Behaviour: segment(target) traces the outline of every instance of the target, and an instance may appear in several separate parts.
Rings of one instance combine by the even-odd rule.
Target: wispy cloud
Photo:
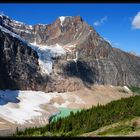
[[[138,12],[134,17],[132,21],[132,28],[135,29],[140,29],[140,12]]]
[[[120,44],[116,42],[114,42],[113,45],[115,47],[120,47]]]
[[[105,21],[107,21],[108,18],[109,17],[105,16],[99,20],[95,21],[93,24],[94,26],[98,26],[102,25]]]
[[[108,43],[112,44],[112,41],[105,37],[104,38]]]
[[[113,47],[120,48],[121,44],[120,46],[120,43],[111,41],[111,40],[105,37],[103,38]]]

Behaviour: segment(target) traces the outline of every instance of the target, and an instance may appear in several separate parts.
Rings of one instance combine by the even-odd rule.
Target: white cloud
[[[106,20],[107,22],[107,16],[104,16],[104,17],[99,20],[98,20],[93,23],[95,27],[96,26],[99,26],[105,22]]]
[[[120,44],[116,42],[113,43],[114,47],[120,47]]]
[[[140,12],[138,12],[136,16],[133,18],[132,23],[132,27],[135,29],[140,29]]]

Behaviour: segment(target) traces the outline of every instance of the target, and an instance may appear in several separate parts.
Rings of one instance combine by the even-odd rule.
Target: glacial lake
[[[60,112],[52,116],[51,115],[50,122],[51,122],[55,120],[56,120],[61,117],[62,118],[66,117],[70,115],[70,111],[71,112],[75,113],[82,110],[81,109],[77,109],[65,108],[61,108],[63,107],[59,108]]]

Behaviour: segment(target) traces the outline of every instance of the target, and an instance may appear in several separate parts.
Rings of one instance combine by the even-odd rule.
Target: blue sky
[[[97,32],[103,37],[107,40],[111,42],[112,46],[115,47],[119,48],[125,51],[132,51],[136,52],[136,54],[140,55],[140,4],[41,4],[37,3],[39,4],[0,4],[0,12],[2,12],[12,18],[16,20],[24,22],[27,24],[36,24],[38,23],[47,24],[51,23],[60,16],[75,16],[79,15],[80,16],[89,24],[94,27]]]

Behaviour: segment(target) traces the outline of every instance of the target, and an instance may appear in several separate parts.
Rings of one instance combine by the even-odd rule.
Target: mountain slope
[[[32,45],[31,48],[35,50],[38,54],[39,58],[38,60],[39,66],[44,75],[51,77],[51,82],[48,82],[45,86],[45,91],[56,91],[63,92],[68,90],[71,91],[76,90],[84,86],[88,86],[95,84],[103,84],[135,86],[140,86],[140,71],[139,73],[140,65],[140,57],[132,55],[129,53],[119,50],[121,49],[114,48],[106,41],[90,26],[79,16],[70,17],[60,17],[51,24],[47,25],[38,24],[34,25],[27,25],[23,23],[15,21],[4,15],[0,15],[0,25],[11,31],[15,33]],[[67,89],[70,84],[72,88]]]

